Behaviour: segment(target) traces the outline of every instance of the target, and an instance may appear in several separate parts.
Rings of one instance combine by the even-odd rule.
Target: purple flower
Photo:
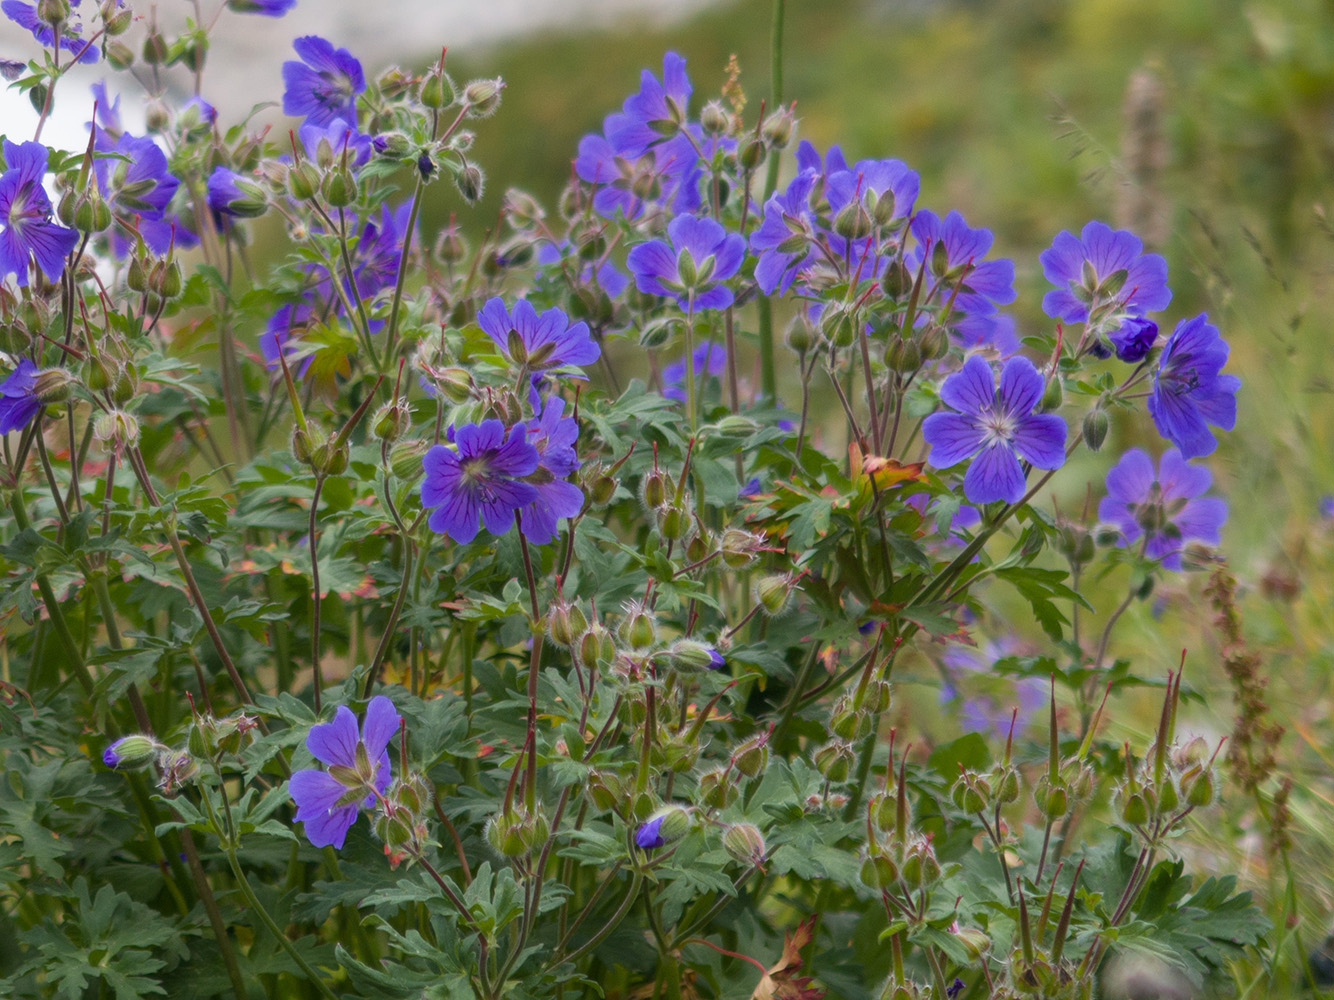
[[[756,475],[747,480],[738,491],[738,499],[746,499],[762,495],[763,491],[763,485],[760,477]]]
[[[964,311],[993,311],[994,306],[1012,303],[1017,296],[1013,287],[1014,265],[1009,259],[983,260],[993,243],[993,234],[986,228],[969,228],[958,211],[950,211],[943,221],[928,209],[914,214],[910,229],[919,245],[905,258],[904,265],[910,273],[916,273],[924,254],[931,254],[928,266],[933,276],[950,286],[961,280],[959,300],[978,296],[993,308],[987,309],[975,303],[971,309],[964,307]]]
[[[596,186],[592,206],[602,216],[612,218],[619,213],[632,220],[642,214],[646,202],[656,204],[676,213],[694,211],[700,204],[698,184],[703,172],[690,135],[681,134],[640,155],[630,157],[602,135],[590,134],[581,139],[575,164],[575,171],[581,179]],[[612,115],[605,120],[604,131],[610,131],[618,116]]]
[[[477,313],[477,322],[504,353],[514,361],[533,370],[549,369],[562,366],[591,364],[600,357],[600,348],[591,338],[587,324],[581,321],[571,324],[565,312],[553,307],[539,314],[526,299],[516,301],[512,312],[507,310],[502,299],[495,297],[487,301]]]
[[[535,500],[520,509],[520,527],[526,539],[533,544],[547,544],[559,535],[559,519],[575,517],[583,507],[584,496],[580,487],[566,479],[580,464],[574,446],[579,431],[575,419],[562,416],[565,401],[556,395],[547,399],[541,415],[525,422],[527,440],[537,451],[540,472],[531,484],[536,493]]]
[[[5,226],[0,235],[0,275],[14,273],[20,286],[28,285],[29,258],[33,257],[50,282],[57,282],[65,267],[65,259],[78,243],[78,232],[51,221],[52,205],[42,185],[48,158],[48,148],[36,142],[12,143],[6,138],[3,143],[6,169],[0,180],[0,220]]]
[[[872,225],[896,228],[911,214],[920,189],[920,177],[899,159],[859,160],[851,169],[827,173],[825,191],[836,228],[841,232],[837,217],[845,211],[864,214]]]
[[[815,245],[818,238],[814,214],[809,205],[810,195],[818,178],[814,171],[805,170],[791,182],[783,193],[772,195],[766,203],[762,222],[751,234],[749,244],[750,251],[758,255],[755,271],[756,282],[766,294],[772,294],[777,289],[780,295],[786,292],[794,280],[814,262],[817,256]]]
[[[381,204],[379,217],[368,220],[362,228],[356,251],[356,265],[354,271],[357,291],[364,300],[396,284],[411,207],[410,201],[405,201],[393,210],[386,202]]]
[[[113,157],[100,157],[94,160],[94,170],[100,189],[115,214],[131,223],[154,253],[166,254],[173,244],[176,226],[171,223],[153,226],[145,223],[163,223],[168,206],[179,187],[179,180],[170,173],[166,156],[152,139],[135,137],[123,132],[115,137],[99,128],[94,146],[98,152],[117,154]],[[116,254],[125,255],[130,251],[131,241],[118,229],[112,231],[112,244]]]
[[[1116,313],[1136,315],[1164,308],[1172,298],[1166,283],[1167,269],[1165,258],[1156,254],[1141,254],[1142,242],[1129,231],[1114,231],[1102,222],[1090,221],[1083,229],[1078,239],[1066,230],[1059,234],[1050,248],[1042,252],[1039,259],[1045,275],[1057,288],[1044,296],[1042,307],[1047,316],[1073,322],[1087,322],[1090,318],[1090,307],[1096,305],[1095,321]]]
[[[724,658],[715,647],[709,646],[708,650],[710,661],[707,669],[714,670],[721,670],[726,666],[726,662]]]
[[[626,259],[640,291],[672,297],[682,308],[690,311],[727,308],[734,300],[733,292],[721,283],[738,271],[744,255],[745,241],[740,235],[730,234],[717,222],[706,217],[680,215],[667,225],[671,245],[660,240],[652,240],[632,248]]]
[[[95,125],[102,131],[109,134],[111,138],[117,138],[124,130],[120,116],[120,99],[118,95],[113,101],[108,94],[105,81],[100,81],[90,86],[95,102],[95,112],[96,122],[85,123],[91,128]]]
[[[1112,348],[1119,359],[1128,363],[1137,363],[1145,357],[1156,342],[1158,334],[1158,325],[1152,321],[1142,317],[1131,316],[1126,318],[1118,329],[1112,332],[1109,336]]]
[[[43,404],[36,391],[38,368],[31,360],[22,357],[14,370],[0,386],[0,434],[6,434],[24,427],[41,411]]]
[[[1323,494],[1319,500],[1318,507],[1320,513],[1322,517],[1328,520],[1334,520],[1334,495],[1328,494]]]
[[[258,340],[258,345],[269,369],[278,369],[280,352],[286,357],[289,369],[295,377],[302,377],[313,361],[313,354],[299,355],[300,340],[294,335],[304,329],[315,309],[306,301],[281,306],[272,314]]]
[[[635,843],[639,847],[646,850],[659,848],[665,845],[666,841],[661,832],[664,816],[655,816],[646,821],[638,827],[634,836]]]
[[[280,17],[284,15],[295,7],[297,0],[227,0],[227,5],[231,10],[241,13],[250,13],[273,17]]]
[[[678,134],[685,124],[687,104],[693,89],[685,72],[685,59],[672,51],[664,54],[662,83],[648,69],[642,70],[640,91],[625,100],[621,114],[611,116],[607,121],[606,136],[622,156],[637,157],[653,146]]]
[[[0,5],[0,10],[13,21],[30,32],[43,46],[51,46],[55,39],[52,25],[40,18],[36,4],[17,0],[4,0]],[[60,47],[77,55],[77,61],[81,63],[95,63],[100,55],[98,47],[80,38],[82,25],[73,21],[67,21],[61,25]],[[75,2],[71,5],[77,7],[79,3]]]
[[[298,134],[307,153],[312,159],[319,159],[320,143],[324,142],[335,160],[340,160],[346,150],[349,166],[361,166],[370,158],[372,144],[370,137],[362,134],[341,117],[335,117],[324,123],[318,123],[308,119],[299,129]]]
[[[307,748],[316,759],[329,766],[331,770],[303,769],[293,773],[289,785],[290,795],[298,806],[294,819],[305,823],[306,836],[315,847],[330,846],[340,849],[361,808],[369,808],[390,785],[392,772],[388,746],[402,721],[389,698],[378,695],[368,703],[363,727],[359,729],[355,715],[345,706],[339,706],[332,721],[312,726],[306,741]]]
[[[1203,314],[1179,322],[1165,345],[1154,376],[1154,384],[1147,401],[1148,410],[1160,434],[1178,446],[1184,459],[1210,454],[1216,447],[1216,440],[1208,428],[1209,424],[1231,431],[1236,421],[1236,393],[1242,384],[1238,377],[1219,373],[1228,358],[1228,345]]]
[[[317,36],[304,36],[294,40],[293,45],[301,61],[290,60],[283,64],[284,95],[283,110],[286,114],[305,117],[308,124],[326,126],[338,117],[349,123],[357,123],[356,95],[366,89],[361,63],[345,49],[335,49],[330,42]]]
[[[255,182],[225,167],[217,166],[209,177],[207,183],[207,197],[209,206],[214,212],[240,218],[255,217],[264,213],[267,207],[267,200],[263,189]]]
[[[1106,481],[1108,495],[1099,502],[1099,519],[1116,525],[1122,534],[1119,544],[1128,545],[1146,535],[1144,554],[1172,570],[1181,570],[1181,552],[1186,541],[1193,539],[1216,545],[1220,540],[1220,529],[1227,516],[1226,503],[1221,499],[1201,496],[1211,485],[1211,474],[1206,468],[1190,466],[1176,448],[1163,453],[1156,475],[1151,458],[1140,449],[1130,449],[1108,473]]]
[[[936,412],[924,419],[923,438],[932,446],[929,462],[944,469],[976,455],[964,478],[964,493],[970,502],[978,504],[1000,500],[1013,504],[1023,497],[1026,476],[1019,459],[1050,471],[1063,465],[1066,424],[1058,415],[1033,413],[1043,393],[1043,380],[1030,361],[1020,356],[1009,359],[1001,373],[999,389],[995,388],[991,366],[977,356],[970,356],[961,370],[943,381],[940,399],[959,413]]]
[[[510,429],[508,436],[500,420],[490,419],[478,424],[466,424],[453,428],[454,451],[442,445],[433,446],[422,458],[425,475],[421,487],[422,506],[435,508],[428,522],[431,529],[462,543],[470,542],[477,534],[479,517],[490,534],[502,535],[513,525],[515,513],[538,499],[537,488],[521,480],[535,471],[539,463],[538,451],[527,439],[527,427],[521,424]]]
[[[992,673],[991,668],[996,661],[1014,652],[1012,641],[986,641],[982,649],[953,645],[942,658],[947,680],[941,690],[942,702],[960,696],[960,723],[965,730],[979,733],[988,732],[999,738],[1007,737],[1013,720],[1016,732],[1021,731],[1047,699],[1047,684],[1039,678],[1033,677],[1014,679]],[[961,695],[960,687],[967,689]]]
[[[698,377],[707,372],[710,377],[718,378],[723,371],[727,355],[723,345],[704,340],[697,344],[692,352],[694,374]],[[685,402],[685,393],[683,387],[686,376],[685,360],[681,360],[665,366],[662,373],[664,385],[663,396]]]

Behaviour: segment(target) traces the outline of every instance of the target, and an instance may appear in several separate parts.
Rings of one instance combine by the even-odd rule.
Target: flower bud
[[[105,35],[109,37],[114,37],[124,33],[129,27],[132,21],[133,13],[129,7],[118,7],[116,0],[104,0],[99,9]]]
[[[625,795],[625,787],[619,776],[612,772],[593,770],[589,772],[585,788],[589,798],[597,811],[601,812],[611,810],[618,807]]]
[[[358,185],[355,177],[349,169],[340,166],[333,169],[325,176],[321,189],[325,199],[331,207],[341,208],[348,206],[356,199],[358,191]]]
[[[1136,791],[1126,796],[1120,807],[1121,819],[1126,823],[1133,826],[1143,825],[1149,819],[1149,807],[1144,794],[1140,791]]]
[[[730,569],[741,569],[753,563],[764,540],[758,535],[740,528],[726,528],[719,539],[719,547],[722,553],[721,559]]]
[[[339,475],[346,469],[348,462],[348,448],[345,443],[340,445],[330,441],[318,446],[311,452],[310,465],[317,475]]]
[[[544,219],[546,214],[542,207],[532,195],[518,188],[509,188],[505,193],[502,200],[503,210],[510,224],[521,229],[528,229]]]
[[[870,714],[853,707],[851,695],[843,695],[836,703],[831,713],[830,731],[841,739],[855,740],[863,738],[869,734],[872,724],[872,718]]]
[[[726,133],[731,123],[731,117],[721,102],[715,99],[707,102],[701,111],[700,118],[700,124],[705,134],[711,136],[719,136]]]
[[[719,810],[724,809],[734,801],[738,793],[737,783],[731,779],[726,768],[716,768],[701,775],[698,786],[698,802],[708,809]]]
[[[135,58],[134,51],[118,39],[110,42],[107,46],[107,60],[113,69],[120,71],[126,70],[133,66]]]
[[[610,503],[614,497],[618,486],[616,479],[602,470],[597,464],[585,468],[582,476],[584,489],[592,505],[596,507],[603,507]]]
[[[114,448],[119,449],[137,442],[139,435],[139,424],[134,416],[121,410],[115,410],[97,415],[94,421],[93,437],[100,441],[110,443]]]
[[[108,768],[135,767],[148,763],[164,747],[151,737],[143,734],[134,734],[119,738],[105,748],[102,757],[104,763]]]
[[[725,660],[712,645],[692,639],[679,639],[668,648],[667,655],[672,668],[682,672],[693,672],[701,670],[720,670],[725,664]]]
[[[855,756],[851,745],[839,740],[835,740],[818,749],[815,754],[815,763],[818,770],[832,783],[838,783],[847,780]]]
[[[684,501],[669,503],[658,509],[658,524],[660,532],[663,538],[669,540],[681,540],[689,533],[691,526],[691,517],[687,506]]]
[[[1101,407],[1095,407],[1085,414],[1082,425],[1082,434],[1085,445],[1093,452],[1100,450],[1107,436],[1110,424],[1109,417]]]
[[[850,240],[862,239],[870,234],[872,227],[872,221],[861,201],[857,199],[853,199],[838,212],[833,221],[833,229],[838,235]]]
[[[749,778],[756,778],[766,770],[769,760],[769,751],[768,744],[769,734],[765,732],[751,736],[738,745],[732,752],[731,763],[738,772]]]
[[[1039,810],[1049,819],[1056,819],[1061,817],[1066,813],[1069,802],[1068,790],[1063,782],[1058,778],[1054,783],[1049,776],[1044,775],[1038,782],[1034,791],[1034,800]]]
[[[1182,776],[1182,786],[1185,800],[1190,807],[1201,808],[1212,804],[1216,791],[1216,784],[1213,769],[1209,767],[1203,767],[1196,771],[1189,772]]]
[[[47,24],[55,26],[68,21],[70,14],[70,5],[68,0],[38,0],[36,11],[38,19]]]
[[[303,160],[300,164],[289,167],[287,175],[287,186],[292,197],[299,201],[307,201],[313,198],[320,188],[320,175],[314,164],[307,160]]]
[[[1017,769],[1007,764],[998,769],[992,776],[995,789],[996,801],[1002,804],[1011,804],[1018,799],[1021,791],[1019,775]]]
[[[922,365],[922,352],[916,341],[911,339],[899,339],[892,342],[887,353],[886,362],[890,369],[897,372],[908,373],[916,371]]]
[[[769,146],[776,149],[784,149],[790,143],[795,122],[794,117],[789,109],[780,107],[766,117],[761,127],[761,134]]]
[[[645,506],[651,510],[656,510],[665,504],[668,491],[670,487],[670,481],[663,471],[655,467],[646,473],[641,484],[641,498]]]
[[[724,830],[722,841],[724,848],[731,857],[744,864],[758,866],[764,862],[767,849],[763,835],[757,827],[749,823],[740,823],[729,826]]]
[[[475,80],[465,86],[462,95],[462,101],[470,117],[487,117],[494,113],[500,105],[502,92],[506,84],[501,78]]]
[[[889,856],[879,849],[869,849],[863,853],[859,873],[860,881],[869,888],[877,892],[893,886],[898,878],[898,869]]]
[[[610,664],[615,657],[616,651],[615,643],[610,633],[602,624],[594,622],[579,640],[578,646],[580,662],[585,665],[596,665],[603,667]]]
[[[689,831],[691,823],[690,813],[684,807],[672,805],[657,810],[638,828],[634,836],[636,845],[645,850],[656,849],[681,838]]]
[[[622,621],[618,631],[621,641],[633,651],[641,653],[653,647],[657,640],[657,629],[654,617],[641,606],[635,606]]]
[[[438,110],[449,106],[454,102],[456,92],[454,84],[449,75],[442,70],[437,69],[428,74],[422,81],[419,94],[419,99],[422,105],[429,109]]]
[[[503,812],[491,818],[485,829],[485,836],[491,847],[500,854],[506,857],[517,857],[526,853],[521,821],[515,813]]]
[[[763,163],[767,156],[768,150],[764,142],[751,136],[741,141],[738,160],[743,169],[747,171],[754,171]]]
[[[459,171],[455,178],[456,185],[461,195],[468,204],[474,204],[481,198],[484,188],[484,178],[481,170],[474,165],[468,164]]]
[[[755,588],[755,597],[764,613],[772,617],[780,616],[788,608],[793,588],[793,580],[788,574],[770,574],[762,577],[757,581]]]
[[[430,441],[419,440],[400,441],[394,445],[390,452],[390,469],[393,475],[401,480],[411,482],[423,474],[422,458],[430,446]]]
[[[951,798],[955,805],[965,812],[972,814],[981,812],[988,804],[991,789],[985,778],[971,772],[964,772],[951,788]]]
[[[156,28],[150,28],[143,45],[142,52],[143,61],[151,66],[157,66],[165,63],[169,55],[168,47],[165,39]]]
[[[547,616],[547,631],[552,640],[559,645],[568,648],[588,629],[588,621],[579,605],[557,600],[551,607]]]
[[[69,398],[71,388],[77,381],[75,376],[61,368],[50,368],[37,371],[32,386],[32,394],[44,405],[64,402]]]
[[[1064,395],[1062,382],[1058,374],[1053,373],[1045,382],[1044,389],[1037,408],[1037,412],[1048,413],[1058,411],[1064,402]]]

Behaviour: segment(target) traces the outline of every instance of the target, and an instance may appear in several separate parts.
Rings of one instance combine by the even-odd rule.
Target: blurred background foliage
[[[1275,774],[1256,804],[1234,792],[1225,823],[1199,830],[1197,847],[1259,888],[1278,924],[1276,959],[1238,974],[1257,989],[1308,980],[1302,959],[1330,930],[1334,872],[1327,832],[1334,827],[1334,727],[1330,723],[1334,648],[1334,522],[1320,498],[1334,492],[1334,376],[1328,369],[1334,330],[1330,281],[1334,256],[1334,3],[1323,0],[787,0],[784,99],[796,103],[800,134],[821,149],[839,142],[849,159],[899,157],[922,174],[921,205],[942,213],[953,208],[996,233],[996,250],[1016,260],[1020,333],[1051,330],[1038,308],[1044,283],[1036,258],[1058,232],[1097,218],[1133,228],[1167,258],[1174,296],[1167,322],[1207,311],[1233,347],[1229,370],[1243,376],[1238,425],[1208,462],[1232,508],[1223,548],[1239,581],[1245,640],[1259,651],[1273,718],[1286,729]],[[486,198],[475,210],[459,210],[459,225],[477,235],[494,224],[503,190],[519,185],[553,206],[579,141],[636,88],[641,68],[659,69],[667,48],[686,55],[698,103],[719,91],[734,53],[752,107],[769,95],[770,0],[740,0],[671,26],[543,37],[449,56],[457,78],[501,75],[509,84],[502,111],[479,127],[475,156],[489,174]],[[1199,732],[1230,733],[1235,710],[1200,573],[1137,603],[1117,638],[1139,674],[1159,677],[1187,651],[1187,682],[1205,697],[1191,709]],[[1294,850],[1287,868],[1264,836],[1274,817],[1273,793],[1290,777]],[[1097,497],[1106,466],[1133,441],[1125,430],[1067,474],[1082,501],[1085,473]],[[1116,725],[1127,733],[1149,731],[1151,718],[1136,719],[1134,698],[1125,700]],[[1117,580],[1104,586],[1111,602],[1125,591]]]

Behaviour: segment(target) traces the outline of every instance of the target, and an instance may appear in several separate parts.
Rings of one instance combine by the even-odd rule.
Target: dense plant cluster
[[[120,3],[4,3],[44,48],[19,81],[45,121],[71,58],[122,71],[97,88],[87,149],[65,152],[6,137],[0,188],[0,320],[10,371],[0,388],[4,457],[5,679],[0,724],[9,782],[0,800],[0,985],[7,996],[454,996],[1091,997],[1110,948],[1153,951],[1198,984],[1215,983],[1266,927],[1230,876],[1193,879],[1172,842],[1218,794],[1217,747],[1176,736],[1183,672],[1111,657],[1113,625],[1163,575],[1211,565],[1227,510],[1200,459],[1236,420],[1227,344],[1204,314],[1158,329],[1171,299],[1166,262],[1130,233],[1091,221],[1041,254],[1049,329],[1016,329],[1014,263],[991,255],[992,232],[919,205],[919,176],[899,159],[855,160],[796,139],[794,108],[750,108],[735,72],[716,98],[696,103],[684,60],[673,52],[576,152],[571,182],[551,213],[518,190],[476,247],[453,225],[429,235],[418,224],[427,199],[475,203],[485,183],[471,131],[501,106],[502,80],[453,81],[444,64],[370,77],[349,50],[306,36],[280,72],[288,130],[225,124],[206,102],[204,20],[171,39]],[[1073,517],[1038,502],[1074,450],[1112,444],[1143,403],[1165,446],[1158,460],[1136,447],[1107,462],[1105,498]],[[146,136],[126,131],[114,92],[142,67],[156,86],[176,66],[192,71],[197,95],[178,109],[150,89]],[[1108,734],[1108,698],[1166,674],[1153,741],[1136,748]],[[895,672],[937,666],[946,734],[925,725]],[[1125,581],[1121,605],[1095,611],[1078,585],[1096,573]],[[233,13],[281,16],[294,1],[229,0]],[[1021,605],[1035,616],[1032,635],[1007,619]]]

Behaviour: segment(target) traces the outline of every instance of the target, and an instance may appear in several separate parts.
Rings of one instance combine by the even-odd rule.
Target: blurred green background
[[[1233,348],[1229,369],[1243,377],[1238,423],[1208,462],[1231,508],[1223,549],[1239,581],[1247,640],[1261,652],[1274,716],[1285,727],[1279,773],[1295,778],[1291,807],[1297,846],[1287,873],[1263,849],[1264,814],[1236,796],[1197,838],[1212,867],[1240,871],[1263,895],[1279,926],[1277,965],[1254,969],[1258,997],[1265,985],[1304,979],[1294,962],[1328,933],[1334,901],[1334,858],[1326,846],[1334,821],[1334,739],[1330,681],[1334,656],[1334,520],[1321,512],[1321,497],[1334,492],[1332,373],[1326,369],[1334,334],[1330,283],[1334,265],[1334,4],[1325,0],[899,0],[787,0],[784,99],[796,103],[799,133],[821,149],[838,142],[849,159],[898,157],[922,174],[921,207],[955,209],[996,234],[996,252],[1015,259],[1020,297],[1013,311],[1022,333],[1051,329],[1038,307],[1045,284],[1036,260],[1057,232],[1096,218],[1134,229],[1167,258],[1174,296],[1165,325],[1206,310]],[[671,26],[539,38],[449,56],[456,78],[501,75],[509,85],[499,114],[479,125],[475,156],[489,177],[486,197],[478,208],[458,210],[460,224],[477,234],[494,223],[504,188],[522,186],[553,206],[581,135],[597,130],[669,48],[685,55],[694,87],[693,112],[720,88],[735,53],[752,110],[770,93],[769,52],[773,0],[738,0]],[[1188,683],[1206,697],[1192,708],[1199,731],[1227,734],[1235,712],[1199,574],[1177,578],[1131,610],[1116,641],[1141,675],[1162,676],[1188,650]],[[1086,477],[1098,492],[1105,469],[1129,445],[1161,448],[1146,420],[1116,429],[1102,455],[1084,457],[1068,477],[1082,500]],[[1116,723],[1124,730],[1148,731],[1153,719],[1134,719],[1131,698]]]

